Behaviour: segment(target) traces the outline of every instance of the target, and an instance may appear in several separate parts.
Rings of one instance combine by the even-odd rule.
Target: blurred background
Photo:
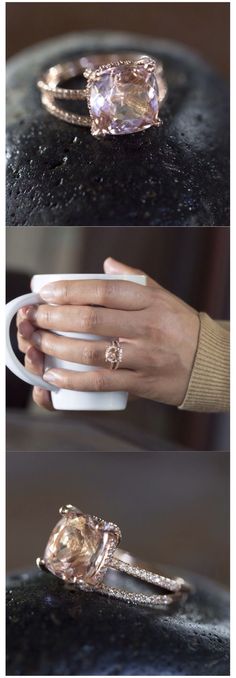
[[[230,3],[225,2],[158,3],[139,2],[135,4],[127,2],[123,3],[108,3],[33,2],[12,2],[6,4],[7,26],[7,58],[23,49],[41,41],[74,31],[106,30],[123,31],[177,41],[197,51],[226,78],[229,78],[230,14]]]
[[[47,228],[39,227],[30,229],[9,227],[6,232],[7,244],[7,296],[9,300],[30,290],[30,277],[35,273],[101,273],[104,259],[108,256],[112,256],[125,263],[143,270],[162,285],[199,311],[205,311],[214,319],[229,319],[229,229],[225,228],[134,228]],[[7,377],[7,439],[8,449],[68,450],[81,449],[102,450],[109,439],[114,449],[120,449],[125,441],[141,449],[158,450],[177,450],[182,449],[205,450],[229,450],[229,416],[225,414],[200,414],[180,411],[176,408],[141,399],[130,403],[124,412],[97,412],[47,413],[32,404],[30,387],[8,372]],[[15,323],[12,327],[12,341],[16,350],[16,340]]]
[[[174,572],[183,569],[207,576],[229,587],[229,454],[222,452],[171,452],[141,451],[127,444],[118,452],[107,444],[102,452],[92,451],[7,452],[7,568],[9,572],[19,569],[33,569],[37,555],[42,557],[50,533],[58,519],[58,509],[62,504],[71,503],[85,511],[113,521],[119,525],[122,531],[122,547],[147,562],[173,566]]]

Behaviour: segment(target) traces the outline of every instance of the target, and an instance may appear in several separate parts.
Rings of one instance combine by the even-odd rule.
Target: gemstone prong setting
[[[44,572],[46,572],[48,573],[49,571],[45,564],[45,561],[39,557],[37,557],[36,560],[36,564],[38,568],[39,569]]]
[[[64,515],[72,514],[76,514],[80,513],[79,509],[69,504],[65,505],[64,505],[59,508],[59,514],[63,516]]]
[[[158,75],[155,71],[156,63],[152,58],[142,57],[136,61],[121,61],[99,67],[88,76],[87,87],[87,102],[91,118],[91,132],[93,136],[118,135],[141,131],[155,124],[155,118],[159,110],[159,98]]]
[[[60,512],[61,518],[50,535],[44,556],[44,562],[47,569],[55,575],[60,577],[65,581],[72,583],[76,581],[84,581],[84,583],[94,585],[103,578],[115,549],[117,548],[120,538],[120,533],[117,526],[99,519],[97,517],[85,514],[72,505],[69,504],[61,507]]]

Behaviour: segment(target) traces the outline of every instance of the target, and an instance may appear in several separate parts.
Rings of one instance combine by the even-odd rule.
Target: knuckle
[[[41,332],[40,335],[39,347],[43,352],[51,354],[51,350],[55,352],[57,337],[48,332]]]
[[[96,361],[98,361],[98,352],[96,348],[92,346],[86,346],[83,348],[82,355],[82,362],[88,365],[92,364],[96,364]]]
[[[106,390],[106,375],[105,375],[101,372],[96,372],[95,374],[94,372],[93,382],[94,386],[94,390],[98,392]]]
[[[37,370],[34,365],[33,366],[26,354],[25,358],[24,363],[26,369],[31,373],[36,375],[38,374]]]
[[[107,306],[111,300],[115,295],[117,293],[117,289],[118,283],[113,281],[105,281],[103,285],[98,288],[99,290],[98,298],[99,296],[99,302],[101,306]]]
[[[39,306],[38,317],[38,321],[41,325],[41,323],[47,327],[49,325],[50,325],[52,318],[52,309],[48,306],[41,306],[40,308]]]
[[[59,299],[64,302],[66,302],[68,301],[70,296],[70,292],[69,281],[64,281],[60,283],[60,285],[58,299]]]
[[[83,328],[87,331],[92,330],[97,324],[97,312],[95,308],[85,308],[87,309],[83,309],[81,316],[81,323]]]
[[[94,287],[94,300],[97,305],[103,305],[104,300],[105,296],[105,286],[98,282]]]
[[[72,391],[75,387],[74,382],[74,377],[73,373],[68,372],[66,372],[63,374],[62,383],[63,388],[68,389],[72,389]]]

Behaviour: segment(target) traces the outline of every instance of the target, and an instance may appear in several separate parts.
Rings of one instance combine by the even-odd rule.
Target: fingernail
[[[58,374],[56,373],[52,370],[46,370],[44,374],[43,373],[43,378],[47,383],[51,383],[53,384],[58,382]]]
[[[54,285],[54,284],[51,283],[48,285],[43,286],[41,290],[40,291],[40,295],[42,299],[49,302],[52,301],[52,303],[55,299],[57,295],[57,289]]]
[[[36,386],[35,385],[34,390],[37,395],[41,395],[44,391],[45,390],[40,387]]]
[[[21,314],[23,318],[32,318],[32,314],[35,313],[36,306],[23,306],[20,310],[20,314]]]
[[[36,347],[40,348],[41,344],[41,333],[37,331],[32,333],[31,339],[32,343],[36,345]]]

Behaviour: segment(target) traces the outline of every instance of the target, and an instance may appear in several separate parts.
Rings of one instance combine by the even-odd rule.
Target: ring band
[[[123,600],[129,603],[151,606],[168,606],[181,599],[191,590],[190,585],[181,577],[171,578],[155,573],[137,565],[133,557],[118,548],[121,538],[121,532],[118,526],[111,522],[107,522],[94,516],[85,514],[75,507],[67,505],[60,508],[59,512],[62,517],[53,530],[50,536],[45,550],[44,559],[37,558],[36,562],[39,568],[56,576],[68,583],[76,585],[82,590],[101,593],[105,595]],[[131,576],[158,588],[158,593],[144,594],[117,588],[108,585],[103,582],[105,575],[109,575],[109,569],[118,571]]]
[[[47,70],[38,81],[37,85],[41,92],[41,100],[44,107],[54,116],[68,123],[84,126],[91,126],[91,135],[98,136],[127,134],[140,131],[154,125],[159,126],[161,122],[159,116],[159,109],[165,98],[167,91],[167,87],[163,75],[162,63],[150,56],[131,53],[107,54],[82,57],[63,64],[58,64]],[[56,99],[75,101],[87,100],[88,111],[89,115],[82,115],[65,110],[56,104]],[[63,88],[61,84],[76,76],[83,76],[87,81],[87,88],[79,89]]]
[[[111,341],[111,343],[106,347],[105,354],[105,362],[109,364],[110,368],[110,369],[114,370],[118,369],[119,366],[122,361],[123,355],[123,349],[118,339],[115,339]]]

